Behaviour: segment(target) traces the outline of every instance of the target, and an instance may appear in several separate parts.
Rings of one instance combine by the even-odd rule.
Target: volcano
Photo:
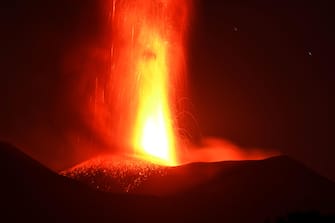
[[[1,216],[15,221],[22,220],[36,221],[89,222],[127,222],[131,221],[142,222],[192,222],[196,221],[211,222],[263,222],[267,219],[275,219],[279,216],[284,216],[289,213],[298,211],[308,213],[319,222],[326,220],[330,222],[334,220],[330,214],[335,214],[335,183],[315,173],[296,161],[286,156],[279,156],[257,161],[230,161],[210,163],[194,163],[173,167],[160,166],[133,158],[109,157],[102,157],[84,162],[62,173],[73,178],[64,177],[50,170],[9,144],[1,143],[0,147],[1,157],[0,168],[2,173],[1,194],[2,199]]]

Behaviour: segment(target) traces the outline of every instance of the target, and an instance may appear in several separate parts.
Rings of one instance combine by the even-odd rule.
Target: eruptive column
[[[135,150],[135,154],[154,162],[167,165],[176,165],[178,162],[176,150],[178,143],[175,118],[175,105],[179,84],[185,73],[184,47],[188,18],[189,5],[188,0],[113,0],[111,6],[112,36],[113,40],[112,55],[112,74],[117,84],[118,106],[122,107],[122,115],[127,116],[123,124],[127,126],[130,133],[131,147]]]

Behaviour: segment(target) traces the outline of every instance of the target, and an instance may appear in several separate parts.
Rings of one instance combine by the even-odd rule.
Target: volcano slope
[[[199,222],[263,222],[267,219],[274,219],[292,212],[300,212],[315,211],[328,216],[326,220],[330,222],[335,219],[331,217],[335,212],[335,184],[327,179],[318,175],[298,162],[286,156],[280,156],[258,161],[230,161],[211,163],[193,163],[175,167],[162,167],[133,158],[116,157],[110,156],[96,158],[85,162],[58,174],[50,170],[9,144],[0,143],[0,169],[2,178],[0,187],[1,203],[1,218],[12,221],[63,222]],[[321,215],[314,222],[320,222]]]

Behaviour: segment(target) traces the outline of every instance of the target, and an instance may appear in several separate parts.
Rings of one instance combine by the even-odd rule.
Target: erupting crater
[[[111,64],[110,80],[106,89],[102,89],[102,95],[106,96],[106,92],[111,91],[109,103],[104,103],[102,109],[94,108],[94,112],[99,118],[100,126],[104,126],[98,132],[115,131],[114,135],[121,136],[109,145],[115,145],[119,148],[132,148],[132,151],[126,150],[122,151],[120,156],[103,156],[89,160],[61,173],[61,174],[84,182],[100,190],[118,192],[133,192],[150,177],[163,176],[168,167],[180,165],[177,148],[181,146],[178,134],[178,125],[176,117],[177,109],[176,103],[182,90],[180,85],[183,81],[185,74],[185,49],[190,9],[190,0],[108,0],[108,17],[110,25],[112,43],[110,52]],[[110,114],[115,116],[118,123],[112,126],[106,126],[103,114]]]
[[[177,102],[182,96],[183,89],[181,85],[185,78],[185,62],[187,31],[191,6],[190,0],[108,0],[108,13],[109,17],[112,43],[110,54],[111,71],[105,88],[101,89],[104,96],[109,95],[109,103],[104,103],[101,109],[94,109],[100,123],[104,128],[99,129],[100,133],[109,132],[117,136],[111,144],[119,148],[131,148],[130,150],[124,149],[119,155],[103,156],[89,160],[62,172],[61,174],[83,182],[99,190],[114,192],[154,193],[155,190],[158,194],[171,193],[191,187],[210,178],[217,171],[203,166],[200,170],[196,166],[189,169],[185,163],[198,162],[215,162],[225,160],[257,159],[265,158],[263,153],[253,150],[244,153],[236,147],[227,143],[204,144],[201,149],[191,149],[189,154],[186,150],[178,133]],[[108,127],[104,114],[114,115],[117,122]],[[198,172],[193,172],[194,167]],[[109,137],[106,141],[112,141]],[[179,147],[185,149],[179,151]]]

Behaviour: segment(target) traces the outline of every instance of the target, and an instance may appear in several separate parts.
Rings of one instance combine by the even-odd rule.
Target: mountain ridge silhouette
[[[329,214],[335,214],[335,183],[315,173],[296,161],[286,156],[275,157],[257,161],[230,161],[211,163],[193,163],[171,168],[164,176],[156,175],[148,180],[144,181],[135,193],[117,193],[97,191],[78,181],[60,175],[50,170],[9,144],[0,143],[0,169],[2,176],[2,181],[0,189],[2,200],[0,217],[16,221],[78,222],[127,222],[131,221],[142,222],[236,222],[263,222],[267,219],[285,215],[291,212],[316,210],[321,213]]]

